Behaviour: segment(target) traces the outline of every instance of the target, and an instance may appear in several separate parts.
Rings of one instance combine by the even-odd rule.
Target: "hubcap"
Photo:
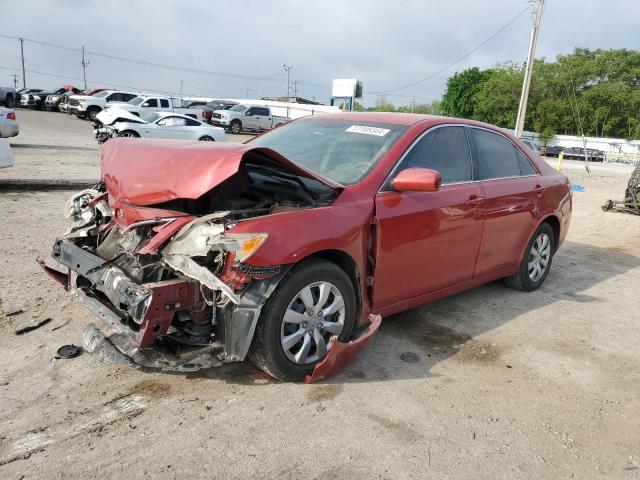
[[[551,246],[549,236],[542,232],[535,240],[529,253],[528,264],[528,274],[531,281],[537,283],[543,276],[547,268],[551,253]]]
[[[323,281],[309,284],[297,293],[286,309],[281,328],[281,344],[284,352],[288,359],[299,365],[307,365],[322,359],[329,350],[328,341],[333,335],[340,335],[344,327],[345,315],[345,309],[344,300],[338,289],[332,283]]]

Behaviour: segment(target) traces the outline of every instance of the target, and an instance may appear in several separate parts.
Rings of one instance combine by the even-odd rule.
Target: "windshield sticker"
[[[391,131],[388,129],[374,127],[354,125],[346,129],[347,132],[364,134],[378,136],[384,136]]]

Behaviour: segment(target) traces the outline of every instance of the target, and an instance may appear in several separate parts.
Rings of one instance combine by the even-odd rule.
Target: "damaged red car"
[[[103,146],[101,183],[74,195],[68,203],[71,230],[54,242],[52,258],[69,269],[69,275],[48,270],[80,296],[98,314],[95,331],[138,364],[187,371],[249,358],[254,364],[279,380],[301,380],[331,355],[332,346],[350,341],[373,317],[390,315],[500,278],[509,286],[524,291],[537,290],[548,275],[552,260],[569,227],[572,199],[569,182],[517,139],[494,126],[467,120],[408,114],[347,113],[300,118],[240,145],[116,138]]]

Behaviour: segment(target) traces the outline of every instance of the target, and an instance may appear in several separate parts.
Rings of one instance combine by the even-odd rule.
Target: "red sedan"
[[[247,358],[277,379],[301,380],[332,355],[327,353],[351,339],[356,325],[365,324],[372,314],[391,315],[496,279],[505,279],[506,285],[526,292],[539,288],[548,274],[552,260],[569,227],[572,200],[569,182],[517,139],[497,127],[468,120],[406,114],[346,113],[301,118],[266,133],[242,145],[131,139],[114,139],[103,147],[101,184],[72,196],[69,205],[72,229],[54,242],[53,257],[69,269],[69,275],[47,268],[48,272],[73,289],[101,316],[96,328],[84,332],[90,339],[102,336],[140,364],[175,370],[191,370]]]

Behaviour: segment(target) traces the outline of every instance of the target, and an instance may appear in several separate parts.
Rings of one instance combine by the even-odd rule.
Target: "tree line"
[[[524,130],[539,132],[544,140],[559,134],[640,139],[640,52],[626,49],[606,50],[594,50],[579,48],[569,55],[558,55],[555,61],[549,62],[544,59],[535,60]],[[474,119],[513,129],[515,124],[524,75],[524,64],[506,62],[484,70],[474,67],[456,73],[447,80],[447,88],[441,100],[428,103],[409,105],[396,108],[383,96],[367,111],[411,111]]]

